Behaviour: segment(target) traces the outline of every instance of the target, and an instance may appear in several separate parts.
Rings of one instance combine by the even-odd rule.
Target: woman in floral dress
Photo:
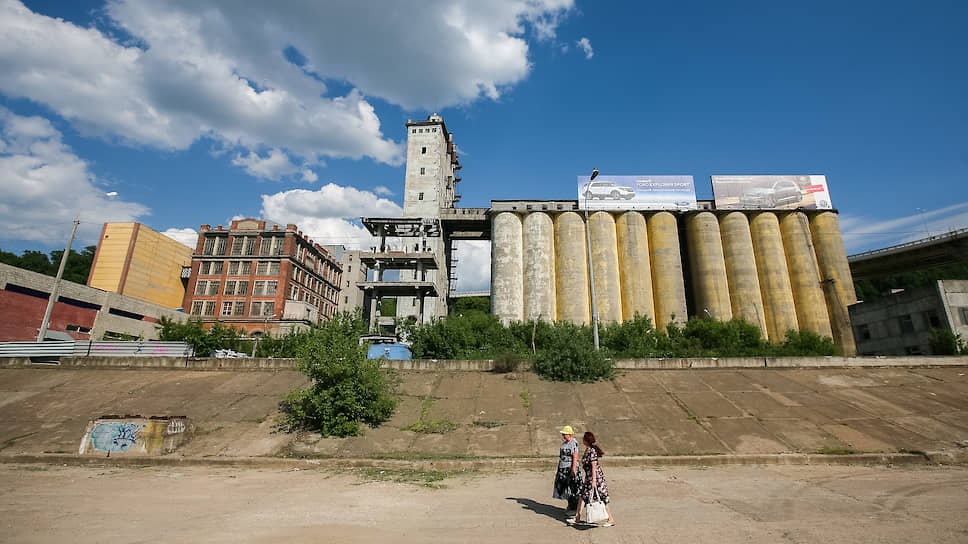
[[[583,436],[583,442],[586,448],[581,460],[582,468],[585,474],[585,480],[580,493],[580,499],[576,516],[567,520],[570,523],[582,523],[581,517],[584,505],[591,500],[593,488],[595,491],[594,496],[604,503],[608,514],[608,520],[601,526],[606,527],[614,526],[615,522],[610,511],[607,484],[598,458],[603,457],[603,452],[597,444],[595,435],[591,432],[585,432]]]

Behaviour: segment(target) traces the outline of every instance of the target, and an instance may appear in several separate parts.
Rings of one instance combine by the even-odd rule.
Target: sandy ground
[[[968,543],[968,467],[838,467],[834,466],[685,468],[647,469],[606,467],[616,527],[571,528],[564,523],[563,502],[550,499],[552,471],[470,472],[451,474],[441,481],[433,481],[439,474],[350,469],[346,471],[159,467],[127,468],[0,464],[0,542],[513,542],[758,542],[899,542]]]

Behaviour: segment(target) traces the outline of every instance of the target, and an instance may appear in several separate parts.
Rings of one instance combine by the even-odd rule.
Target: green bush
[[[822,337],[814,333],[807,331],[795,331],[791,330],[786,332],[786,340],[781,344],[774,346],[772,355],[777,356],[831,356],[836,354],[836,349],[831,338],[827,337]]]
[[[288,430],[307,429],[318,431],[324,436],[350,436],[359,434],[363,425],[376,426],[390,417],[397,404],[395,377],[379,367],[379,360],[366,359],[367,346],[359,343],[359,337],[367,332],[367,325],[358,315],[336,314],[330,321],[311,329],[305,340],[297,349],[300,370],[310,378],[310,387],[289,393],[280,404],[285,416],[284,425]]]
[[[196,357],[210,357],[214,351],[221,349],[228,349],[246,353],[250,353],[253,340],[241,339],[242,331],[233,327],[224,325],[217,322],[207,329],[200,320],[190,320],[183,322],[174,321],[163,316],[159,319],[158,326],[159,341],[183,341],[193,346]]]
[[[591,382],[601,379],[610,379],[614,372],[612,360],[605,357],[605,352],[593,349],[592,328],[579,326],[568,323],[558,323],[553,327],[549,327],[548,332],[535,358],[533,368],[536,373],[543,378],[555,381],[572,381]]]
[[[931,336],[930,342],[931,350],[934,355],[968,355],[968,347],[959,334],[955,334],[953,331],[946,329],[938,329],[932,328],[930,332]]]

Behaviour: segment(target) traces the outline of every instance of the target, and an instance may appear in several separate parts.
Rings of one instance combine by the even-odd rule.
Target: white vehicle
[[[611,181],[592,181],[583,185],[581,191],[585,199],[592,199],[596,198],[603,199],[622,199],[629,200],[635,197],[635,192],[633,188],[617,184]]]

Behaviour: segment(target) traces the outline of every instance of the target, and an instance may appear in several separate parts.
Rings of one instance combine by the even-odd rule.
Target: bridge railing
[[[894,251],[900,249],[918,246],[945,240],[951,238],[955,238],[968,232],[968,228],[962,228],[942,234],[891,246],[851,255],[848,256],[848,260],[853,260],[861,258]]]

